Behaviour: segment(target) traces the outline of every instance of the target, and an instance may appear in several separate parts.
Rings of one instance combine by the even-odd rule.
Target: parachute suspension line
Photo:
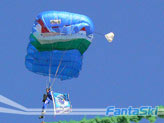
[[[53,79],[51,85],[50,83],[50,88],[52,88],[55,82],[56,78],[58,74],[59,69],[62,62],[63,56],[62,54],[62,58],[61,56],[60,62],[57,68],[54,78],[54,81]],[[52,52],[53,50],[53,44],[52,46]],[[63,29],[65,26],[62,28],[62,32],[63,30]],[[57,18],[58,20],[58,15]]]
[[[66,66],[63,67],[59,74],[58,73],[59,71],[57,72],[57,74],[55,74],[55,77],[51,85],[50,88],[52,88],[57,78],[56,78],[57,74],[60,75],[63,71]]]
[[[53,45],[51,45],[50,60],[49,69],[49,76],[48,89],[50,87],[51,81],[51,68],[52,70],[51,66],[52,68],[52,63],[53,51]]]
[[[51,81],[51,68],[52,60],[52,56],[50,52],[50,57],[49,70],[49,84]]]
[[[57,76],[58,75],[60,75],[61,73],[64,69],[61,70],[60,74],[58,74],[59,71],[59,69],[61,65],[64,55],[66,52],[65,50],[61,57],[59,64],[56,71],[54,79],[51,84],[50,88],[52,88],[56,80]],[[65,68],[65,67],[66,66],[62,67]]]
[[[74,29],[74,27],[71,31],[71,34],[69,35],[72,35],[72,33]],[[66,73],[70,74],[72,72],[70,71]],[[72,23],[72,17],[71,19],[71,25]]]
[[[49,71],[49,87],[51,90],[50,84],[51,86],[51,69],[52,63],[53,51],[53,42],[51,40],[51,51],[50,58]],[[58,15],[57,18],[58,20]]]
[[[71,28],[71,32],[70,35],[72,35],[74,28],[75,27]],[[73,18],[71,14],[71,23],[70,21],[71,25],[70,26],[72,25],[72,20]],[[67,49],[69,49],[69,46],[71,46],[71,43],[73,42],[71,42],[68,47]],[[65,67],[66,66],[62,67],[65,68]],[[64,69],[61,71],[62,72]],[[70,71],[69,73],[71,73]]]
[[[57,68],[53,82],[51,84],[50,88],[52,88],[56,80],[57,75],[61,64],[62,59],[61,61],[60,59],[60,62]]]
[[[70,43],[67,49],[63,52],[62,56],[60,60],[60,63],[59,64],[56,72],[55,75],[53,82],[51,84],[50,88],[52,88],[56,80],[57,76],[58,75],[60,75],[66,66],[64,66],[59,74],[58,74],[61,63],[62,63],[63,57],[66,52],[66,50],[69,49],[70,45],[71,47],[71,43]],[[71,23],[72,25],[72,20],[73,18],[71,14],[71,16]],[[70,34],[71,36],[74,28],[71,30],[71,34]],[[62,27],[64,28],[66,26]],[[63,30],[63,29],[62,29],[62,30]]]
[[[50,87],[49,86],[49,83],[47,79],[46,81],[46,88]]]
[[[106,38],[106,40],[110,43],[113,41],[115,34],[112,32],[105,34],[97,32],[94,33],[97,34]]]
[[[99,32],[95,32],[95,34],[99,35],[104,36],[105,34]]]

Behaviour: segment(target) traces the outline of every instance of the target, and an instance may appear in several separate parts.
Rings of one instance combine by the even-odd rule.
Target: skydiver
[[[50,102],[51,100],[52,102],[52,98],[51,91],[50,90],[52,89],[48,88],[46,90],[46,94],[43,95],[43,101],[42,99],[43,104],[42,111],[42,115],[38,118],[40,119],[44,118],[44,115],[46,111],[47,106]]]
[[[44,118],[44,115],[46,111],[47,106],[50,102],[51,101],[52,101],[51,89],[49,88],[47,88],[46,91],[47,94],[44,94],[43,97],[43,101],[42,99],[43,104],[41,116],[38,118],[40,119]],[[66,101],[70,101],[69,98],[69,94],[64,94],[63,96],[65,97],[61,98],[61,100]]]

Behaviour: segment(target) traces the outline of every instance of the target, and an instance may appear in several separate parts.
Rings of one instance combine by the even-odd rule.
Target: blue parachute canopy
[[[59,32],[60,30],[60,33],[71,34],[69,33],[73,34],[78,32],[83,28],[85,27],[86,29],[87,35],[92,34],[94,30],[94,26],[92,20],[91,22],[90,18],[84,15],[74,13],[58,11],[46,11],[41,13],[36,17],[35,24],[34,26],[38,24],[39,23],[42,25],[43,23],[45,27],[46,25],[47,30],[51,32]],[[41,23],[40,22],[41,20],[43,22]],[[35,31],[34,29],[33,31]]]
[[[25,59],[25,64],[27,69],[35,73],[47,76],[58,78],[62,80],[78,77],[80,71],[82,67],[82,60],[84,52],[87,50],[91,43],[93,38],[94,26],[90,18],[84,15],[73,13],[65,12],[51,11],[47,11],[41,13],[37,16],[33,25],[31,34],[30,35],[30,41],[28,45],[26,58]]]
[[[53,77],[59,78],[62,80],[74,78],[78,77],[80,71],[82,67],[82,57],[79,51],[78,50],[74,50],[62,51],[56,50],[49,52],[50,51],[38,52],[37,50],[33,45],[29,44],[27,50],[27,55],[25,59],[25,64],[27,69],[35,73],[47,76],[50,74],[52,74],[49,76]]]

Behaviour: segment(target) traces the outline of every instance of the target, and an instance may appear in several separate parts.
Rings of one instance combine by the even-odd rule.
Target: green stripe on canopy
[[[41,52],[44,51],[60,50],[68,50],[75,49],[79,50],[82,55],[87,49],[91,43],[91,42],[85,39],[76,39],[70,40],[66,42],[59,42],[61,41],[49,44],[40,44],[40,42],[36,39],[37,38],[33,35],[30,36],[35,40],[30,43],[37,49],[37,50]]]

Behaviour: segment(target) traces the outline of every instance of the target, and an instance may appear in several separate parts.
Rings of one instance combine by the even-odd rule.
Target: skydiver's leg
[[[50,100],[51,99],[47,98],[43,105],[42,110],[42,112],[46,112],[47,105],[50,103]]]
[[[39,116],[40,119],[44,118],[44,115],[46,112],[47,105],[50,103],[50,99],[48,98],[47,98],[44,103],[42,109],[42,113],[40,117]]]

